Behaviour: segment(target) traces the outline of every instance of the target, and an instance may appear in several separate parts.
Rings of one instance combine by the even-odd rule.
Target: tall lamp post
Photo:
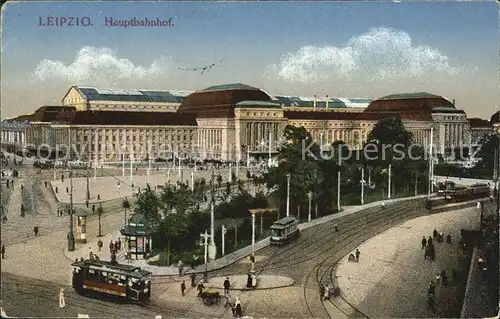
[[[337,174],[337,208],[339,213],[341,209],[340,202],[340,190],[341,182],[340,184],[341,178],[341,174],[340,169],[341,165],[341,161],[339,158],[339,168]]]
[[[365,204],[364,203],[364,182],[365,184],[364,177],[364,167],[362,167],[361,170],[361,183],[360,181],[361,187],[361,205]]]
[[[69,214],[70,218],[70,230],[68,236],[68,251],[74,251],[75,249],[75,239],[73,229],[73,183],[72,179],[73,175],[72,170],[70,165],[69,169],[70,173],[70,210]]]
[[[288,218],[290,211],[290,180],[291,176],[290,173],[287,173],[286,178],[287,176],[287,198],[286,211],[286,215]]]
[[[203,238],[204,242],[203,241],[204,249],[204,260],[205,264],[204,279],[205,282],[208,282],[208,265],[207,267],[208,261],[208,240],[210,236],[207,231],[206,229],[205,232],[206,233],[200,234],[201,238]]]
[[[389,163],[388,172],[388,199],[391,199],[391,174],[392,176],[391,171],[392,165],[390,164]]]
[[[251,269],[251,273],[254,274],[255,272],[255,217],[256,211],[252,210],[250,210],[250,212],[252,215],[252,248]]]
[[[312,221],[311,220],[311,211],[312,197],[312,193],[310,190],[308,193],[308,200],[309,198],[308,207],[308,222]]]
[[[226,255],[225,254],[225,234],[227,233],[227,229],[223,224],[221,228],[222,246],[222,256]]]

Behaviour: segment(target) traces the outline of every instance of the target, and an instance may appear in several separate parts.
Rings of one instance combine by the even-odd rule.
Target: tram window
[[[272,229],[272,236],[279,237],[281,237],[283,234],[283,230],[279,229]]]
[[[100,280],[99,273],[94,270],[90,269],[89,268],[88,275],[89,276],[87,276],[89,280],[94,281],[98,281]]]

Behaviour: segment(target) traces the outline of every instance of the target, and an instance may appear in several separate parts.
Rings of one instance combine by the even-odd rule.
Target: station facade
[[[283,130],[288,125],[306,128],[318,143],[327,144],[340,140],[346,142],[351,149],[358,149],[362,146],[371,130],[380,119],[397,116],[414,135],[415,142],[428,145],[432,126],[435,149],[440,153],[453,146],[470,145],[471,141],[470,125],[465,112],[456,108],[453,102],[443,97],[427,93],[416,93],[391,95],[375,100],[361,98],[355,99],[331,98],[326,95],[322,97],[273,96],[258,88],[242,84],[231,84],[211,87],[193,92],[129,90],[105,90],[72,86],[62,100],[62,106],[49,106],[38,109],[34,114],[26,116],[20,130],[25,138],[14,140],[4,137],[14,130],[7,125],[17,119],[2,122],[2,142],[7,143],[16,143],[37,148],[42,146],[52,149],[62,145],[73,145],[72,151],[83,157],[100,163],[163,158],[167,159],[173,155],[202,159],[210,158],[225,161],[245,161],[256,156],[276,153],[282,141]]]

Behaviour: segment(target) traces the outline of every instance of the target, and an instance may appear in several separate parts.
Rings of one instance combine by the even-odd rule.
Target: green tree
[[[481,147],[477,153],[475,157],[480,159],[474,167],[473,172],[474,176],[485,178],[490,178],[493,176],[495,161],[495,155],[498,151],[499,135],[497,134],[491,134],[486,136],[482,139],[480,143]]]

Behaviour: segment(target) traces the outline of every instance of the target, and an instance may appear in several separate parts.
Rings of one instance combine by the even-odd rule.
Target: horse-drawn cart
[[[204,304],[208,306],[210,306],[216,304],[220,304],[220,301],[221,297],[219,292],[217,291],[211,290],[207,290],[207,289],[203,291],[200,296],[202,299]]]

